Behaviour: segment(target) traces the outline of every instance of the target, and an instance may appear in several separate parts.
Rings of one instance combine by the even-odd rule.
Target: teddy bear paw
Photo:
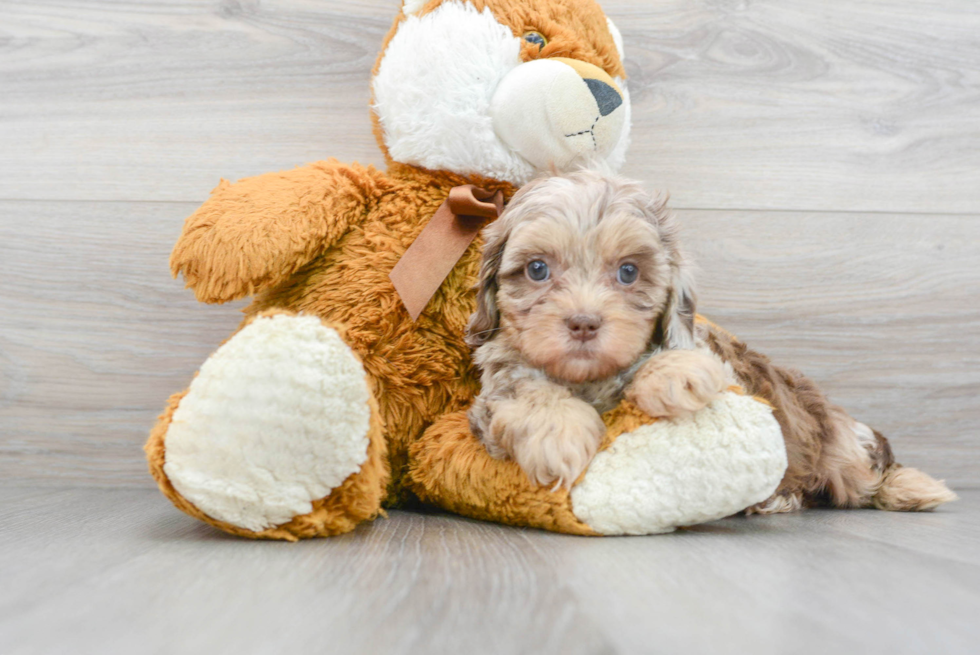
[[[768,498],[777,488],[787,467],[787,456],[780,427],[768,406],[749,397],[729,392],[712,404],[690,416],[670,421],[656,421],[620,434],[610,446],[596,455],[581,481],[571,491],[572,508],[577,518],[599,534],[651,534],[722,518]]]
[[[206,361],[174,413],[165,438],[165,473],[178,493],[210,517],[255,532],[282,524],[311,511],[313,501],[326,497],[367,461],[372,408],[371,392],[361,362],[337,332],[313,316],[281,314],[256,318],[222,346]]]

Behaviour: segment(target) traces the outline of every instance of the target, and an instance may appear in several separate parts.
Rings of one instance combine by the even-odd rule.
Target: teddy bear
[[[783,437],[770,405],[735,388],[689,419],[656,422],[626,401],[602,417],[608,430],[599,453],[570,490],[533,485],[514,462],[492,459],[470,430],[465,413],[480,387],[463,334],[474,306],[481,242],[479,229],[519,187],[547,168],[562,171],[586,155],[614,170],[622,166],[629,140],[630,109],[620,33],[594,0],[404,0],[373,69],[371,109],[375,134],[386,159],[386,170],[330,160],[219,185],[185,223],[170,264],[203,303],[221,303],[252,296],[239,329],[205,361],[188,388],[172,396],[145,445],[150,469],[164,494],[181,510],[227,532],[245,537],[293,540],[344,533],[394,507],[419,501],[474,518],[582,535],[651,534],[727,516],[771,497],[788,467]]]

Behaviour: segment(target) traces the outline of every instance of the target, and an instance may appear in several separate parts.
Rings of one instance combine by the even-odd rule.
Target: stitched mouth
[[[565,134],[564,137],[569,138],[588,134],[591,136],[593,143],[593,149],[595,152],[598,148],[596,138],[594,133],[594,129],[598,122],[601,118],[601,114],[596,117],[592,124],[589,128],[575,133]]]

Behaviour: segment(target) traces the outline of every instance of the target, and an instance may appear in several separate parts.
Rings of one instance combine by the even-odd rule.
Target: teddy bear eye
[[[548,265],[543,260],[534,260],[529,263],[526,268],[527,276],[532,280],[538,282],[544,281],[548,279],[550,272]]]
[[[536,31],[529,31],[523,34],[523,39],[531,44],[538,45],[539,50],[544,48],[547,44],[547,39],[540,33]]]
[[[639,272],[638,267],[633,264],[627,263],[620,266],[618,270],[617,277],[619,282],[625,285],[629,285],[636,281]]]

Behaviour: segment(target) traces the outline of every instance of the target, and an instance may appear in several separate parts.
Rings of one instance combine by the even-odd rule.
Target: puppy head
[[[581,170],[575,173],[538,178],[520,190],[501,217],[485,230],[485,246],[478,288],[478,306],[468,328],[468,343],[475,348],[491,339],[507,339],[531,364],[546,371],[553,378],[575,383],[604,379],[626,368],[648,349],[693,347],[694,293],[689,271],[678,245],[676,226],[665,206],[666,197],[646,195],[639,184],[591,170]]]

